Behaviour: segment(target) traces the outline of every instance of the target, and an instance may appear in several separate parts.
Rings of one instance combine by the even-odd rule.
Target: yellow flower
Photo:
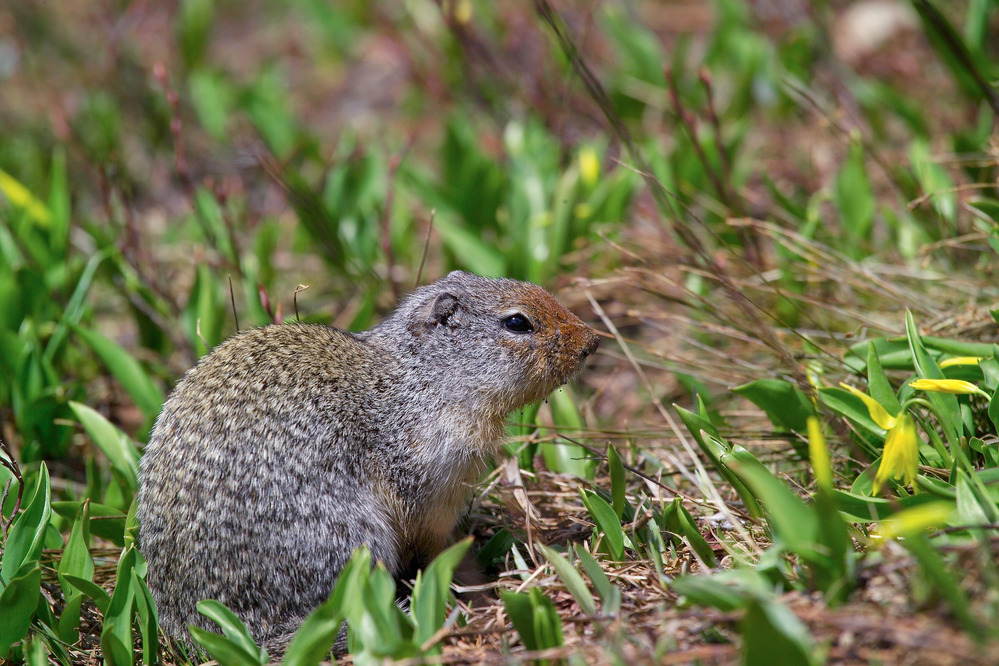
[[[592,147],[586,146],[581,149],[578,156],[581,181],[588,187],[595,186],[600,174],[600,160],[596,152]]]
[[[818,486],[825,491],[832,491],[833,485],[830,458],[827,446],[821,429],[819,420],[813,416],[807,418],[807,424],[810,459]]]
[[[955,366],[970,366],[978,365],[983,358],[984,357],[977,357],[965,356],[963,357],[955,357],[943,360],[938,364],[941,369],[948,367]]]
[[[871,397],[855,388],[844,383],[840,383],[840,386],[849,391],[864,402],[872,419],[877,425],[886,430],[890,430],[897,424],[897,418],[889,414],[882,405]]]
[[[974,384],[963,380],[947,379],[918,379],[911,382],[909,385],[916,390],[956,394],[982,394],[988,396]]]
[[[878,493],[884,482],[889,478],[896,479],[900,477],[905,485],[911,484],[915,479],[918,469],[918,449],[919,441],[914,420],[909,414],[905,413],[898,418],[896,424],[887,434],[880,465],[873,483],[873,493]]]

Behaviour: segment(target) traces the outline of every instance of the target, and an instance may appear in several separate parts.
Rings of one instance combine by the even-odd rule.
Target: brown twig
[[[231,274],[226,277],[228,277],[228,281],[230,293],[230,299],[235,322],[235,326],[237,333],[240,329],[238,318],[238,314],[236,308],[233,286]]]
[[[299,284],[295,290],[293,294],[293,301],[295,312],[297,322],[301,322],[297,304],[297,295],[302,292],[309,288],[309,285]]]
[[[5,485],[2,497],[0,497],[0,508],[5,504],[10,488],[11,482],[16,480],[18,486],[17,497],[9,519],[5,521],[0,516],[0,528],[2,528],[3,538],[5,544],[9,529],[20,508],[23,495],[23,478],[15,458],[5,442],[0,438],[0,450],[5,455],[0,457],[0,464],[10,470],[15,479],[9,479]]]
[[[422,277],[422,273],[427,255],[435,217],[436,210],[434,207],[431,211],[420,261],[414,285],[414,288],[420,285]]]

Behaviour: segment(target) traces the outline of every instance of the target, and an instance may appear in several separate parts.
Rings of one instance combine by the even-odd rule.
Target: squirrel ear
[[[457,311],[459,304],[457,296],[450,293],[444,293],[437,296],[431,306],[427,323],[432,326],[437,325],[445,325],[450,317]]]

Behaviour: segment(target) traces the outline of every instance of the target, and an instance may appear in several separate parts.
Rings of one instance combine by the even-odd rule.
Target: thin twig
[[[427,255],[435,218],[436,210],[434,207],[431,211],[421,257],[415,281],[414,288],[420,285],[420,282],[422,278],[422,273]]]
[[[228,275],[228,280],[230,292],[230,297],[233,315],[234,315],[235,325],[236,330],[238,333],[240,329],[234,296],[233,284],[232,281],[231,274]]]
[[[4,441],[0,438],[0,450],[5,455],[0,457],[0,463],[12,473],[18,485],[17,497],[9,519],[5,521],[0,516],[0,527],[2,530],[4,543],[6,543],[7,534],[20,508],[23,494],[23,478],[15,457]],[[0,508],[4,505],[6,501],[10,487],[11,480],[8,480],[0,500]]]

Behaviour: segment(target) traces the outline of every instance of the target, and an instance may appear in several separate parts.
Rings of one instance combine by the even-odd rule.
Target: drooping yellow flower
[[[977,386],[973,383],[962,380],[950,379],[918,379],[910,382],[910,386],[916,390],[945,393],[954,394],[980,394],[988,396]]]
[[[833,488],[833,482],[829,452],[821,429],[819,420],[813,416],[807,418],[807,424],[810,459],[818,486],[825,491],[831,492]]]
[[[880,465],[873,484],[873,493],[877,494],[887,478],[896,479],[901,478],[905,485],[911,484],[914,480],[918,471],[918,451],[919,441],[914,420],[907,412],[897,418],[897,424],[889,430],[886,437]]]
[[[889,414],[881,404],[868,395],[851,386],[840,382],[840,386],[849,391],[863,401],[872,419],[877,425],[886,430],[891,430],[897,423],[897,418]]]
[[[941,369],[954,366],[975,366],[979,364],[983,357],[962,356],[964,357],[954,357],[943,360],[938,364]]]

